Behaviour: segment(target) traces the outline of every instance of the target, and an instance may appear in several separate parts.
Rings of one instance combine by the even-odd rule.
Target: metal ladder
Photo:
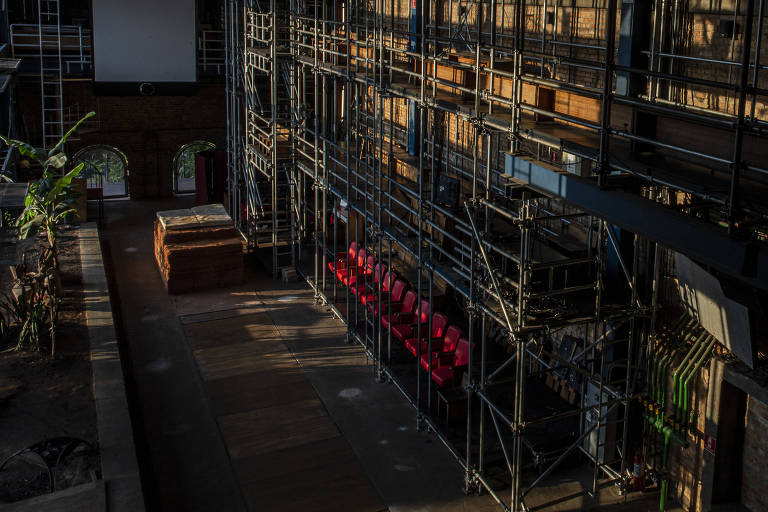
[[[40,73],[42,112],[42,146],[47,149],[55,146],[64,134],[63,119],[62,51],[61,46],[61,31],[58,0],[38,0]]]
[[[290,172],[284,162],[276,177],[277,181],[274,200],[276,200],[276,210],[277,215],[274,219],[273,228],[273,241],[272,245],[273,257],[273,274],[278,275],[283,268],[295,267],[295,220],[293,208],[295,197]]]

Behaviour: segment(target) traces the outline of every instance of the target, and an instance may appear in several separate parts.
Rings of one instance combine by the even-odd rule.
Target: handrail
[[[212,73],[218,75],[222,75],[226,61],[226,41],[224,37],[224,32],[220,30],[204,30],[199,32],[198,37],[198,62],[199,70],[204,73]]]
[[[82,69],[90,67],[92,63],[91,40],[92,30],[76,25],[29,24],[19,23],[10,25],[10,47],[14,58],[38,59],[61,55],[62,64],[66,66],[66,72],[70,74],[72,65],[79,65]]]

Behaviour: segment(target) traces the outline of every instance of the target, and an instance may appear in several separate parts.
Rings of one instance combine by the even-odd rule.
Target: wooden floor
[[[376,512],[386,509],[347,441],[342,436],[315,392],[303,370],[286,346],[268,314],[260,307],[181,316],[186,337],[199,368],[207,394],[232,462],[236,476],[250,510],[347,510]]]

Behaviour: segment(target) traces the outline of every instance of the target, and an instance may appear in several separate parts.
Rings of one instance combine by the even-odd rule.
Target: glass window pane
[[[104,197],[118,197],[127,195],[126,180],[126,162],[124,156],[116,149],[100,147],[87,148],[76,155],[75,164],[81,162],[85,164],[81,176],[86,178],[88,188],[103,188]]]

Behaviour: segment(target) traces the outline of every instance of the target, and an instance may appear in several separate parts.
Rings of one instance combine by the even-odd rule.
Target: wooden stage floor
[[[375,512],[386,509],[347,441],[343,438],[295,357],[286,346],[279,332],[263,308],[223,311],[214,316],[208,313],[181,316],[184,331],[197,363],[213,410],[233,465],[234,471],[250,510],[351,510]]]

